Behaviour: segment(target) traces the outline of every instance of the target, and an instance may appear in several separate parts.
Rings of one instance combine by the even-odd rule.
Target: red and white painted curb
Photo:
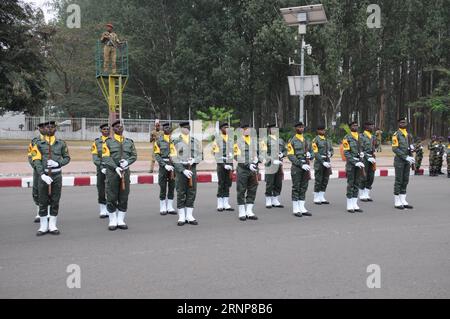
[[[0,188],[30,188],[33,184],[33,177],[25,177],[23,178],[0,178]],[[80,186],[96,186],[96,176],[81,176],[77,177],[71,176],[63,177],[63,186],[67,187]],[[133,175],[130,177],[132,185],[145,184],[158,184],[158,174],[153,174],[151,175]],[[198,183],[217,183],[218,180],[217,173],[213,172],[208,173],[198,173],[197,177]],[[375,177],[395,177],[395,169],[380,169],[375,172]],[[336,171],[329,177],[332,179],[346,179],[346,171],[342,170],[343,171]],[[284,180],[291,180],[291,176],[290,171],[284,171]],[[424,175],[427,171],[423,169],[419,170],[419,175]],[[260,180],[264,182],[264,171],[260,175]],[[312,178],[314,180],[314,172],[311,172]],[[236,175],[234,175],[232,180],[236,181]],[[410,175],[414,175],[413,171]]]

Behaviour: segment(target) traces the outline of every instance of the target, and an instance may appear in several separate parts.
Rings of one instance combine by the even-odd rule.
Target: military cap
[[[407,122],[407,118],[406,117],[402,117],[398,119],[398,122],[405,121]]]
[[[105,26],[109,27],[114,28],[112,23],[105,24],[107,25]]]
[[[111,127],[113,127],[119,124],[121,124],[121,121],[119,120],[116,121],[111,124]]]
[[[222,122],[219,126],[220,130],[221,129],[226,126],[229,126],[229,124],[225,122],[223,124]]]
[[[168,127],[170,127],[170,123],[168,121],[166,124],[165,122],[162,126],[163,128]]]
[[[186,122],[182,122],[178,125],[182,128],[189,128],[190,126],[190,121],[184,121]]]
[[[48,121],[50,122],[46,122],[45,125],[47,126],[48,125],[52,125],[56,126],[56,124],[57,126],[56,121]]]
[[[250,128],[250,125],[248,124],[243,124],[242,123],[241,128],[244,129]]]
[[[299,123],[295,124],[295,127],[304,127],[304,123],[302,122],[297,122]]]
[[[326,128],[324,124],[321,124],[317,125],[317,130],[325,130]]]
[[[375,124],[371,121],[366,121],[368,122],[365,122],[364,126],[365,125],[366,126],[370,126]]]
[[[356,124],[357,125],[359,125],[357,121],[351,121],[350,123],[349,121],[349,126],[352,126]]]
[[[48,124],[45,122],[41,122],[43,123],[39,123],[37,126],[38,128],[42,128],[46,126]]]
[[[109,124],[103,124],[102,125],[101,124],[99,128],[101,129],[105,129],[103,128],[109,127]]]
[[[275,124],[267,124],[267,128],[275,128],[278,126]]]

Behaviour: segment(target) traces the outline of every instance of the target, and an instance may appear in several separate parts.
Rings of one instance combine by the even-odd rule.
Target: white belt
[[[51,174],[52,173],[58,173],[62,171],[62,170],[61,168],[57,168],[55,169],[51,169]],[[50,172],[50,170],[48,169],[43,170],[47,173]]]

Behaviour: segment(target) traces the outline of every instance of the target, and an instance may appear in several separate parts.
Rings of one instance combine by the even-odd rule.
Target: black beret
[[[190,121],[184,121],[186,122],[182,122],[178,125],[182,128],[189,128],[190,126]]]
[[[241,127],[243,129],[250,128],[250,125],[248,124],[242,124]]]
[[[113,127],[119,124],[121,124],[121,121],[119,120],[116,121],[111,124],[111,127]]]
[[[228,123],[221,123],[219,126],[220,130],[221,129],[226,126],[230,126],[229,125]]]
[[[100,129],[105,129],[103,128],[109,127],[109,124],[102,124],[101,126],[100,124]]]
[[[317,126],[317,130],[325,130],[326,128],[324,124],[320,124]]]
[[[56,126],[56,121],[50,121],[46,123],[44,124],[46,125],[52,125]]]
[[[351,121],[349,124],[349,126],[352,126],[356,124],[357,125],[359,125],[357,121]]]
[[[42,128],[46,126],[48,124],[45,122],[41,123],[40,122],[37,126],[38,128]]]
[[[170,123],[164,123],[162,126],[163,128],[166,127],[170,127]]]
[[[304,127],[304,123],[302,122],[297,122],[299,123],[295,124],[295,127]]]
[[[405,121],[407,122],[407,118],[406,117],[402,117],[398,119],[398,122]]]

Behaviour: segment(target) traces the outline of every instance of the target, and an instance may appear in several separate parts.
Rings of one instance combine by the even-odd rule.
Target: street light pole
[[[300,84],[300,98],[299,121],[302,122],[304,121],[304,102],[305,98],[304,83],[304,71],[305,67],[304,62],[304,55],[305,45],[304,36],[305,35],[301,34],[301,56],[300,75],[301,79]],[[301,32],[299,28],[299,33]]]

